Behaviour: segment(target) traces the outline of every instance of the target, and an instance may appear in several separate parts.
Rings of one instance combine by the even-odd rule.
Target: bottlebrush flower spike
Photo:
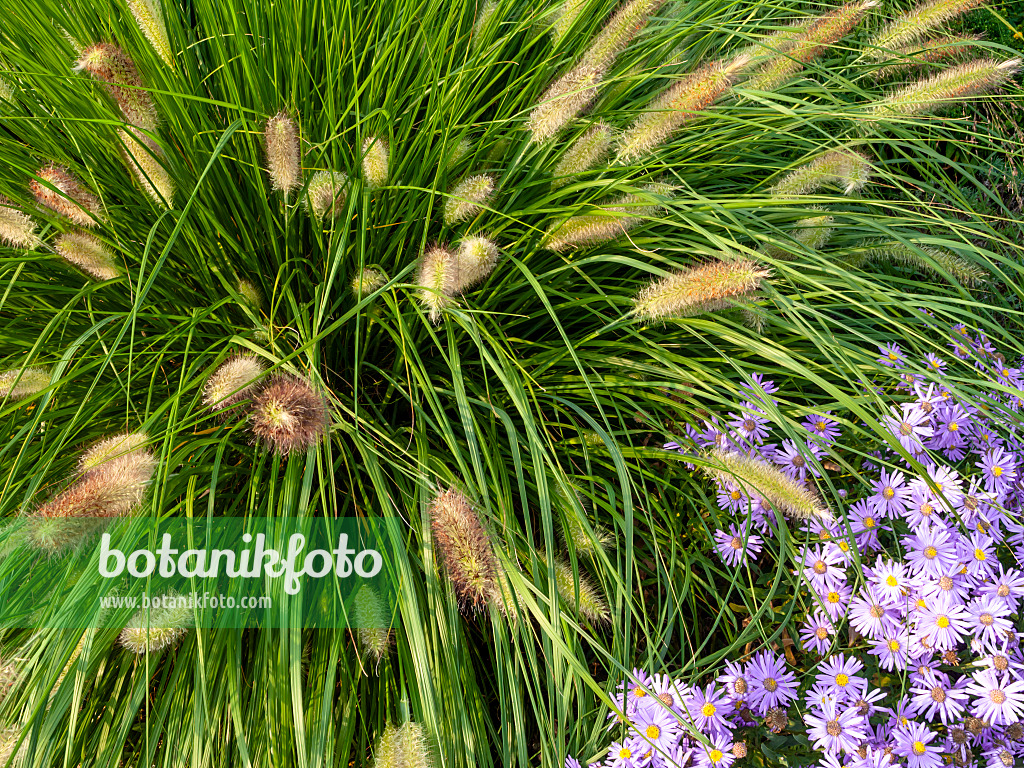
[[[631,0],[616,11],[595,38],[588,49],[581,58],[581,63],[597,71],[605,71],[614,61],[618,55],[643,28],[650,17],[664,4],[665,0]]]
[[[168,67],[174,68],[175,63],[168,38],[160,0],[127,0],[128,6],[140,29],[161,58]]]
[[[301,185],[301,152],[297,122],[283,110],[268,119],[264,134],[264,140],[268,170],[274,190],[279,191],[287,195]]]
[[[254,354],[242,354],[227,360],[209,377],[204,388],[203,403],[213,411],[222,411],[252,396],[259,381],[266,372],[266,368],[260,359]]]
[[[974,44],[982,39],[981,35],[969,36],[943,36],[925,39],[918,43],[910,44],[897,49],[890,63],[880,67],[874,73],[876,78],[880,79],[897,75],[927,64],[941,63],[962,58],[975,50]]]
[[[402,768],[400,747],[401,741],[398,730],[395,726],[389,723],[379,737],[373,752],[372,768]]]
[[[253,282],[246,280],[239,280],[237,287],[237,291],[245,303],[254,310],[259,310],[263,303],[263,295],[261,290]]]
[[[809,250],[816,251],[823,247],[830,239],[833,231],[834,218],[828,215],[807,218],[797,221],[791,233],[791,237],[800,245]],[[774,245],[767,245],[764,250],[766,254],[774,258],[783,259],[793,258],[794,254],[790,251]]]
[[[299,377],[287,375],[277,375],[254,398],[250,418],[250,426],[253,433],[267,447],[279,454],[284,455],[316,446],[329,431],[330,419],[325,397],[314,389],[310,383]]]
[[[766,63],[748,79],[746,86],[760,90],[772,90],[782,85],[794,76],[808,63],[817,57],[826,49],[841,39],[852,30],[867,10],[878,5],[878,0],[856,0],[818,18],[811,21],[803,32],[795,37],[785,54],[777,56]]]
[[[783,473],[774,466],[737,452],[717,448],[708,455],[708,465],[702,468],[706,474],[723,485],[737,485],[752,498],[759,498],[772,508],[791,518],[802,519],[817,518],[825,520],[832,520],[832,512],[817,495],[805,485]]]
[[[581,493],[574,488],[568,491],[559,486],[552,501],[562,513],[566,528],[566,541],[576,552],[594,557],[612,544],[612,538],[606,529],[596,524],[589,525],[592,533],[585,526],[587,505]]]
[[[557,18],[554,23],[551,30],[551,34],[555,45],[559,44],[563,39],[575,21],[586,7],[588,0],[566,0],[561,5],[557,13]]]
[[[4,197],[0,197],[0,243],[10,247],[31,250],[39,245],[40,241],[36,234],[36,224],[33,219],[17,208],[13,202]]]
[[[49,386],[51,380],[50,374],[45,368],[37,367],[7,370],[0,374],[0,400],[6,399],[17,400],[37,393]]]
[[[77,178],[64,167],[55,165],[49,165],[39,170],[29,186],[30,190],[40,204],[80,226],[93,227],[98,221],[103,221],[99,198],[87,190]]]
[[[14,93],[14,86],[5,78],[0,75],[0,101],[11,101]]]
[[[858,265],[867,262],[896,264],[916,269],[943,280],[950,276],[966,287],[973,287],[985,281],[989,276],[983,269],[960,256],[945,249],[927,246],[913,246],[897,241],[880,240],[864,244],[864,248],[854,263]]]
[[[676,317],[689,317],[735,306],[739,302],[754,298],[770,274],[769,270],[750,260],[715,261],[671,274],[651,284],[635,297],[633,313],[645,321],[654,321]]]
[[[861,190],[866,184],[874,170],[869,158],[847,146],[830,151],[794,170],[771,188],[770,193],[778,197],[791,197],[810,194],[825,185],[833,184],[841,187],[847,195]]]
[[[430,320],[436,324],[440,318],[441,310],[449,305],[459,286],[459,264],[453,252],[447,248],[439,245],[428,247],[421,258],[418,279],[420,290],[418,294],[419,300],[429,311]]]
[[[467,177],[458,183],[450,192],[444,203],[444,222],[449,225],[471,218],[482,210],[482,205],[494,194],[495,184],[494,176],[487,174],[479,174]]]
[[[868,118],[877,120],[897,116],[909,116],[928,113],[961,101],[966,98],[988,92],[1005,84],[1021,66],[1021,58],[1001,62],[990,58],[962,63],[942,71],[931,77],[914,83],[897,90],[872,106],[867,113]]]
[[[547,89],[531,112],[527,124],[533,142],[541,142],[553,136],[563,129],[567,123],[589,106],[596,96],[603,72],[588,65],[580,65],[558,79]]]
[[[134,134],[129,131],[119,130],[118,134],[123,146],[124,159],[131,169],[145,192],[154,202],[167,208],[172,208],[175,187],[170,175],[163,163],[164,153],[155,140],[141,133]]]
[[[383,187],[387,183],[389,176],[389,150],[388,143],[382,138],[375,136],[365,138],[362,149],[363,153],[362,165],[364,180],[369,188],[376,189]]]
[[[468,614],[485,608],[501,590],[497,582],[500,572],[500,566],[489,537],[472,505],[466,496],[452,487],[438,494],[431,503],[429,513],[434,540],[445,570],[451,581],[462,612]]]
[[[309,211],[318,222],[326,218],[333,219],[343,213],[347,196],[348,178],[344,173],[327,170],[321,170],[313,174],[307,186],[306,206]]]
[[[367,295],[377,290],[388,282],[387,276],[379,270],[370,268],[361,269],[352,282],[352,291],[357,297]]]
[[[157,464],[155,455],[144,446],[147,439],[144,433],[126,433],[102,440],[84,453],[80,460],[78,478],[72,485],[35,510],[31,516],[38,518],[112,517],[128,514],[140,505]]]
[[[378,595],[370,586],[362,585],[354,598],[354,619],[360,644],[371,658],[376,664],[391,651],[393,640],[390,624]]]
[[[607,603],[600,591],[581,570],[578,576],[574,573],[570,563],[560,558],[555,558],[553,565],[556,588],[563,601],[581,618],[593,624],[604,624],[609,622],[611,617]],[[546,569],[548,561],[545,552],[538,552],[538,558]]]
[[[480,37],[487,29],[494,15],[498,8],[498,3],[494,0],[485,0],[481,7],[474,25],[472,35],[473,45],[477,43]]]
[[[158,124],[158,116],[150,94],[142,88],[142,82],[134,62],[117,46],[106,43],[98,43],[86,47],[81,53],[75,65],[74,70],[84,71],[103,83],[104,87],[117,104],[126,122],[148,131],[154,131]]]
[[[176,594],[170,594],[157,597],[158,607],[140,610],[131,619],[119,635],[118,641],[121,646],[136,654],[156,653],[176,643],[184,637],[194,622],[194,612],[188,605],[188,599]]]
[[[738,75],[751,59],[742,56],[729,62],[721,61],[706,64],[676,83],[649,105],[644,112],[622,136],[618,143],[618,162],[627,162],[635,160],[648,154],[664,142],[680,127],[698,117],[728,91]]]
[[[786,53],[795,45],[801,35],[805,34],[813,19],[801,18],[787,24],[782,28],[762,37],[762,39],[741,49],[736,58],[749,56],[748,68],[753,64],[762,64],[765,59]]]
[[[492,240],[479,236],[472,236],[462,240],[455,256],[457,264],[455,273],[457,277],[455,291],[460,292],[485,279],[493,270],[497,263],[499,255],[499,248]]]
[[[86,232],[75,231],[59,235],[53,245],[55,251],[68,262],[84,271],[94,278],[101,281],[113,279],[122,274],[122,269],[117,265],[107,246],[96,236]]]
[[[564,185],[601,162],[608,152],[611,142],[611,128],[603,122],[598,122],[592,126],[570,146],[554,169],[552,187],[557,188]]]
[[[400,768],[431,768],[432,762],[428,738],[423,725],[408,721],[398,729],[398,738],[400,745],[399,753],[401,757]]]
[[[985,0],[928,0],[901,14],[871,39],[870,44],[874,49],[869,55],[876,59],[887,58],[891,51],[896,51],[903,47],[920,40],[932,30],[951,20],[956,16],[979,6]]]
[[[545,235],[541,242],[541,247],[557,252],[570,247],[577,247],[612,240],[643,221],[645,217],[652,217],[664,206],[660,204],[652,204],[648,195],[629,194],[620,198],[611,205],[599,207],[600,213],[578,215],[552,227]],[[663,184],[650,184],[643,188],[646,193],[669,197],[673,192],[673,187]]]

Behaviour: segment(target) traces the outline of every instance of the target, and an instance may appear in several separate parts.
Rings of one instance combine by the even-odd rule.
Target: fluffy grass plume
[[[147,438],[144,433],[134,432],[116,435],[98,442],[83,453],[79,463],[77,479],[66,489],[33,511],[32,516],[39,518],[114,517],[128,514],[141,504],[157,464],[156,456],[145,446]]]
[[[354,616],[357,636],[361,647],[376,665],[390,652],[394,642],[393,633],[383,605],[377,593],[367,585],[362,585],[354,597]]]
[[[717,61],[706,64],[677,82],[650,103],[645,110],[618,140],[618,161],[629,162],[643,157],[665,142],[680,127],[695,119],[712,105],[728,91],[738,74],[749,61],[749,57],[743,56],[731,61]]]
[[[909,44],[898,48],[887,64],[878,68],[874,74],[877,79],[888,78],[930,64],[938,64],[963,59],[977,49],[975,44],[982,39],[982,35],[957,36],[945,35],[923,39],[918,43]]]
[[[735,306],[739,302],[753,298],[771,273],[768,269],[749,259],[715,261],[685,269],[669,275],[653,283],[641,291],[634,299],[634,314],[646,321],[655,321],[676,317],[688,317]]]
[[[980,6],[985,0],[928,0],[901,14],[870,39],[870,46],[874,49],[868,54],[874,58],[886,58],[893,52],[922,39],[933,30],[965,12]]]
[[[127,0],[128,7],[140,29],[163,61],[169,67],[173,69],[175,64],[166,29],[160,0]]]
[[[17,208],[13,202],[6,198],[0,196],[0,244],[11,247],[32,250],[40,244],[40,240],[36,234],[37,226],[32,218]]]
[[[478,174],[467,177],[454,186],[445,200],[443,217],[446,224],[451,224],[469,219],[473,217],[483,210],[482,205],[493,195],[495,188],[495,181],[493,176],[489,174]]]
[[[760,498],[772,508],[791,518],[800,519],[817,518],[827,520],[833,519],[831,511],[810,487],[788,476],[772,465],[739,453],[719,448],[712,451],[708,457],[708,464],[702,468],[705,473],[723,485],[736,485],[753,497]]]
[[[567,546],[571,546],[578,554],[583,554],[593,557],[606,550],[613,542],[612,537],[606,529],[599,525],[591,523],[586,517],[587,506],[582,494],[574,488],[566,489],[559,485],[551,502],[562,512],[565,525],[565,538]]]
[[[551,187],[556,188],[563,186],[571,181],[576,177],[597,165],[607,156],[611,142],[611,128],[606,124],[599,121],[593,125],[570,146],[566,151],[553,171],[554,178]]]
[[[493,271],[498,261],[500,251],[497,245],[490,239],[480,236],[473,236],[462,239],[455,254],[456,266],[456,291],[462,291],[484,280]]]
[[[402,755],[400,750],[401,740],[398,728],[388,722],[380,735],[373,750],[372,763],[372,768],[404,768],[402,764]]]
[[[770,194],[777,197],[791,197],[810,194],[827,185],[839,186],[847,196],[864,188],[873,171],[871,161],[864,155],[848,146],[844,146],[830,151],[793,170],[770,189]]]
[[[274,189],[287,195],[302,184],[301,161],[301,150],[297,123],[288,113],[282,110],[268,119],[264,132],[264,143],[266,155],[267,169]]]
[[[579,574],[574,573],[571,563],[562,558],[555,557],[552,565],[556,587],[561,598],[579,617],[595,625],[609,623],[611,616],[607,602],[600,589],[580,570]],[[548,562],[548,558],[545,552],[538,552],[538,558],[546,569]]]
[[[661,8],[666,0],[629,0],[613,14],[581,58],[581,63],[597,71],[605,71],[615,60],[618,55],[645,26],[649,18]]]
[[[796,222],[790,234],[793,240],[805,249],[815,251],[819,250],[827,244],[833,233],[834,218],[829,215],[804,218]],[[764,248],[764,252],[773,258],[786,259],[793,258],[794,254],[789,250],[773,245],[769,245]]]
[[[130,124],[149,131],[155,130],[158,124],[158,116],[150,94],[142,86],[142,80],[134,63],[121,48],[109,43],[98,43],[86,47],[81,53],[75,65],[76,70],[84,71],[102,83],[104,87],[117,104],[126,122]]]
[[[772,58],[749,77],[746,86],[761,90],[772,90],[779,87],[796,75],[807,64],[819,56],[829,47],[847,35],[860,20],[867,10],[878,5],[878,0],[857,0],[842,6],[811,21],[803,31],[795,36],[785,53]]]
[[[164,153],[155,140],[143,134],[119,129],[118,134],[123,146],[124,158],[145,193],[156,203],[168,208],[172,208],[175,185],[163,161]]]
[[[0,374],[0,398],[5,399],[17,400],[37,393],[49,386],[51,378],[49,373],[45,368],[37,367],[30,367],[5,371]]]
[[[389,145],[382,137],[370,136],[364,140],[362,148],[363,154],[362,166],[364,181],[369,188],[376,189],[384,186],[389,181]]]
[[[984,270],[960,256],[946,249],[927,246],[913,246],[897,241],[888,241],[880,240],[866,244],[864,248],[856,257],[857,263],[888,263],[904,266],[944,280],[950,276],[965,287],[973,287],[985,281],[990,276]]]
[[[213,411],[221,411],[251,397],[266,370],[265,366],[256,354],[241,354],[227,360],[209,377],[205,385],[203,400],[204,404]]]
[[[552,26],[551,33],[553,41],[556,45],[561,42],[576,20],[587,6],[588,0],[564,0],[559,7],[557,11],[557,16]]]
[[[439,321],[441,311],[451,303],[451,298],[459,289],[459,263],[453,251],[441,245],[434,245],[427,248],[420,260],[417,283],[420,287],[418,294],[419,301],[428,309],[430,320],[435,323]]]
[[[307,208],[317,221],[335,218],[343,213],[347,195],[348,179],[347,174],[328,170],[319,170],[311,176],[307,188],[307,195],[306,202]]]
[[[491,541],[476,511],[468,498],[453,486],[435,496],[430,506],[429,516],[435,544],[445,570],[452,584],[462,613],[469,614],[482,610],[500,594],[498,579],[501,574],[499,562],[492,548]]]
[[[605,206],[598,206],[600,212],[574,216],[559,224],[553,225],[545,234],[541,242],[541,247],[558,252],[571,247],[579,247],[613,240],[649,217],[654,216],[664,205],[660,203],[652,203],[649,194],[670,197],[674,190],[669,185],[657,183],[643,186],[644,194],[628,194]]]
[[[250,428],[255,437],[267,448],[282,456],[311,448],[319,444],[329,431],[330,420],[326,399],[305,379],[295,376],[281,374],[274,377],[254,398],[250,414]]]
[[[99,221],[103,221],[99,198],[83,186],[79,179],[63,166],[50,165],[40,169],[29,185],[30,190],[40,204],[80,226],[93,227]]]
[[[352,292],[357,296],[364,296],[377,290],[388,282],[387,276],[381,270],[370,268],[362,268],[355,276],[351,283]]]
[[[474,25],[472,38],[475,45],[483,33],[486,32],[499,6],[496,0],[485,0],[481,6]]]
[[[122,270],[103,241],[93,234],[79,231],[72,231],[61,235],[54,241],[53,248],[64,260],[87,273],[94,278],[101,281],[114,279],[122,274]]]
[[[960,103],[965,99],[991,91],[1007,83],[1020,67],[1022,59],[1001,61],[990,59],[981,59],[960,64],[941,71],[930,77],[900,88],[873,105],[867,112],[868,117],[875,120],[899,116],[909,116],[933,112],[945,107]]]
[[[237,291],[245,303],[255,310],[260,309],[263,303],[263,295],[259,287],[249,280],[240,280],[237,285]]]
[[[432,762],[430,746],[426,731],[423,725],[408,721],[399,728],[399,735],[401,762],[401,768],[431,768]]]
[[[595,99],[603,72],[591,66],[581,64],[560,77],[547,89],[531,112],[527,124],[534,142],[542,142],[557,134],[574,118],[586,109]]]
[[[160,596],[160,604],[154,608],[138,610],[117,637],[119,645],[136,654],[157,653],[175,644],[185,636],[193,623],[194,617],[193,609],[188,606],[188,601],[184,596],[171,594]]]

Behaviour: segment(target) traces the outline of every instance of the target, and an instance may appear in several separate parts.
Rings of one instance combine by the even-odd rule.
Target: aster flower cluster
[[[800,586],[793,599],[804,608],[797,670],[769,648],[731,662],[703,688],[638,670],[620,687],[616,722],[625,734],[598,765],[619,768],[729,766],[747,753],[747,744],[787,730],[804,734],[816,757],[803,757],[821,768],[1008,766],[1024,763],[1024,657],[1017,630],[1024,590],[1024,528],[1019,514],[1024,496],[1024,441],[1019,428],[1024,382],[1020,364],[1011,365],[984,336],[955,325],[950,331],[950,361],[932,353],[916,363],[895,343],[880,348],[879,362],[896,374],[876,391],[895,402],[881,422],[888,433],[875,451],[846,419],[829,412],[812,413],[801,423],[807,435],[773,442],[776,385],[756,375],[747,386],[748,399],[734,414],[707,417],[703,429],[689,429],[687,444],[669,443],[664,447],[684,454],[694,469],[706,455],[727,451],[770,465],[815,492],[827,473],[841,503],[834,519],[802,518],[795,548],[783,556],[766,545],[778,530],[779,512],[737,478],[735,483],[713,473],[720,510],[738,521],[713,533],[714,549],[728,567],[757,567],[759,558],[786,556]],[[960,396],[949,375],[956,366],[970,366],[997,386],[982,404]],[[832,456],[859,469],[842,474]]]

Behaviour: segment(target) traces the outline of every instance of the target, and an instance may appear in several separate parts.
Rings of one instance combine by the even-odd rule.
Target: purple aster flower
[[[745,402],[741,407],[743,412],[739,414],[731,414],[732,419],[729,423],[739,441],[745,444],[761,444],[769,435],[768,420],[761,409],[753,403]]]
[[[849,658],[839,652],[825,661],[821,664],[815,678],[817,684],[822,685],[835,694],[839,703],[844,704],[859,698],[867,688],[867,680],[856,673],[864,669],[864,664],[855,658]]]
[[[656,752],[666,752],[677,744],[681,727],[680,722],[669,708],[656,698],[649,698],[639,707],[631,723],[631,729],[638,739]]]
[[[848,516],[851,529],[854,533],[857,546],[861,553],[879,549],[880,543],[878,538],[879,522],[879,515],[866,499],[862,499],[852,504],[848,511]]]
[[[815,591],[822,592],[845,582],[845,562],[840,550],[824,545],[803,547],[802,571]]]
[[[713,684],[709,684],[702,690],[698,687],[694,688],[692,694],[685,702],[686,710],[697,729],[709,735],[727,735],[731,733],[731,729],[726,717],[733,711],[734,703],[722,689],[717,689]]]
[[[877,361],[889,367],[902,367],[905,363],[905,357],[898,345],[893,342],[884,346],[880,346],[879,349],[882,354]]]
[[[749,497],[736,485],[730,482],[720,487],[717,492],[717,500],[719,508],[724,511],[740,512],[749,505]]]
[[[578,760],[574,758],[567,756],[564,764],[564,768],[582,768],[582,767]]]
[[[810,455],[819,460],[823,450],[815,443],[804,443],[798,447],[794,440],[784,440],[782,444],[773,457],[774,463],[778,464],[782,472],[795,479],[801,481],[805,480],[809,471],[815,477],[820,477],[820,472],[812,465],[807,457]]]
[[[785,707],[795,699],[797,688],[795,675],[788,670],[782,658],[768,651],[762,651],[753,657],[747,666],[747,675],[750,691],[748,698],[749,705],[758,715],[763,716],[773,707]]]
[[[727,660],[725,663],[725,672],[717,678],[717,682],[722,685],[726,695],[728,696],[735,702],[745,701],[748,695],[749,686],[744,669],[742,665],[733,660]]]
[[[969,599],[973,590],[972,583],[963,572],[964,567],[958,562],[937,579],[925,579],[920,585],[920,594],[926,598],[933,601],[943,595],[947,595],[952,601],[963,603]]]
[[[879,480],[873,484],[874,494],[868,499],[881,516],[901,516],[905,513],[909,498],[909,491],[905,482],[905,475],[898,470],[890,471],[882,469]]]
[[[979,581],[987,579],[995,570],[998,564],[992,537],[983,534],[979,532],[973,532],[969,539],[965,537],[960,537],[959,558],[966,566],[967,575]]]
[[[902,544],[907,554],[906,560],[914,571],[932,578],[938,578],[950,568],[958,563],[956,545],[949,532],[939,527],[920,525],[915,530],[914,535],[903,537]]]
[[[929,424],[928,415],[915,406],[908,408],[891,408],[891,415],[883,416],[883,423],[897,439],[905,450],[912,453],[923,449],[922,439],[933,435],[933,430]]]
[[[945,509],[957,506],[962,499],[963,495],[962,481],[958,472],[945,466],[937,465],[926,472],[926,477],[920,477],[911,482],[911,489],[918,485],[932,493],[937,502]]]
[[[1024,706],[1024,681],[1016,680],[1003,680],[993,669],[989,668],[975,673],[973,677],[973,683],[966,688],[967,693],[976,698],[972,701],[972,714],[995,725],[1007,725],[1018,722],[1021,710]]]
[[[752,533],[747,533],[739,529],[733,523],[728,532],[719,529],[715,534],[716,550],[726,564],[734,567],[746,562],[748,555],[756,555],[762,550],[763,540],[760,536]]]
[[[1017,477],[1016,467],[1014,457],[1001,448],[997,447],[986,452],[982,461],[974,465],[982,469],[986,490],[996,493],[1004,493]]]
[[[1001,565],[999,574],[993,578],[992,582],[982,586],[981,597],[990,600],[1000,599],[1012,612],[1016,612],[1020,601],[1024,594],[1024,575],[1017,569],[1004,569]]]
[[[906,757],[909,768],[938,768],[943,765],[940,745],[931,743],[936,739],[936,734],[928,729],[924,724],[917,722],[909,722],[906,726],[898,727],[895,733],[896,745],[894,749],[895,754]]]
[[[864,748],[864,753],[863,757],[858,754],[849,764],[849,768],[891,768],[894,764],[894,760],[888,749],[868,746]]]
[[[981,643],[981,647],[995,650],[1002,646],[1013,629],[1013,622],[1006,618],[1012,613],[1007,606],[999,600],[973,600],[967,607],[967,611],[970,617],[968,624],[970,630]]]
[[[841,433],[838,427],[838,423],[829,411],[821,415],[813,414],[807,417],[801,425],[816,437],[828,442],[833,442],[839,437]]]
[[[828,591],[818,594],[822,602],[822,607],[826,613],[834,621],[839,621],[841,617],[845,616],[852,596],[852,588],[847,584],[842,584],[838,585],[833,585]]]
[[[647,761],[642,760],[647,744],[634,738],[619,742],[613,742],[609,747],[608,756],[606,764],[609,768],[641,768],[646,765]]]
[[[936,428],[934,436],[935,442],[935,447],[940,449],[964,444],[966,436],[970,431],[971,417],[960,404],[954,403],[937,410],[935,416]]]
[[[925,357],[925,362],[929,370],[934,373],[939,374],[943,373],[946,365],[945,361],[939,358],[933,353],[927,353]]]
[[[870,583],[863,587],[858,595],[851,603],[849,618],[851,626],[860,633],[870,639],[877,639],[888,632],[894,631],[900,624],[895,613],[883,604],[883,599],[878,596],[875,589]]]
[[[966,706],[968,695],[964,688],[967,678],[960,678],[959,685],[954,685],[941,673],[928,672],[929,674],[918,677],[911,687],[912,700],[919,713],[929,722],[934,723],[937,717],[945,725],[958,720]]]
[[[697,765],[701,768],[729,768],[735,760],[733,752],[733,743],[730,736],[720,734],[710,738],[711,746],[700,744],[696,750],[697,756]]]
[[[868,653],[879,657],[879,666],[892,672],[900,672],[905,669],[909,658],[910,637],[906,630],[901,630],[886,635],[872,643]]]
[[[918,487],[911,489],[906,511],[904,518],[911,529],[924,525],[934,525],[943,528],[947,527],[940,513],[940,507],[934,494],[927,488]]]
[[[914,584],[904,563],[890,560],[885,560],[879,555],[874,568],[868,576],[868,581],[876,587],[878,596],[889,605],[902,605],[905,601],[905,595]]]
[[[802,626],[800,633],[802,647],[806,650],[815,652],[822,655],[831,647],[835,629],[831,619],[819,611],[809,616]]]
[[[930,607],[922,611],[917,622],[916,637],[928,641],[926,646],[941,651],[954,649],[964,635],[968,633],[968,616],[964,607],[943,596],[938,596]]]
[[[987,747],[983,753],[985,760],[986,768],[1013,768],[1017,763],[1014,753],[1006,743],[996,743]]]
[[[866,720],[853,708],[841,708],[834,700],[826,699],[818,712],[808,712],[804,717],[808,737],[813,743],[814,748],[827,752],[834,753],[840,752],[849,753],[855,752],[867,735],[865,728]]]

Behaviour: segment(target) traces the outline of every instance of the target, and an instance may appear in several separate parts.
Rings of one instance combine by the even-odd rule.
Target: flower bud
[[[36,224],[33,219],[15,207],[14,203],[6,198],[0,196],[0,243],[10,247],[31,250],[39,245],[40,241],[36,233]]]
[[[482,209],[482,204],[487,201],[494,192],[495,184],[493,176],[486,174],[480,174],[467,177],[457,184],[450,192],[444,204],[444,222],[449,225],[471,218],[479,213]]]
[[[175,64],[164,21],[160,0],[127,0],[128,6],[140,29],[161,58],[168,67],[174,68]]]
[[[0,399],[6,399],[17,400],[37,393],[49,386],[51,379],[50,374],[46,369],[37,367],[10,370],[0,373]]]
[[[255,396],[250,417],[251,431],[266,447],[281,455],[309,449],[319,444],[329,431],[330,419],[326,399],[305,379],[288,375],[278,375]]]
[[[347,195],[348,179],[347,174],[326,170],[315,172],[310,179],[307,189],[306,205],[309,211],[318,222],[326,218],[333,219],[343,213]]]
[[[267,167],[272,183],[273,189],[286,195],[301,186],[301,153],[298,130],[295,120],[282,110],[268,120],[264,133]]]
[[[114,279],[122,274],[122,270],[116,263],[112,255],[104,243],[96,236],[86,232],[74,231],[60,235],[53,243],[54,250],[69,263],[79,268],[94,278],[102,281]]]
[[[261,360],[255,354],[245,354],[236,356],[224,362],[208,379],[204,389],[204,404],[213,411],[222,411],[252,396],[266,369]]]
[[[117,46],[105,42],[88,46],[82,51],[75,65],[75,70],[84,71],[103,83],[104,87],[114,100],[127,123],[149,131],[155,130],[158,124],[158,116],[150,94],[142,88],[142,82],[134,62]]]
[[[99,198],[87,190],[75,176],[62,166],[50,165],[39,170],[29,186],[31,191],[39,203],[80,226],[93,227],[98,220],[103,221]]]
[[[378,189],[387,183],[389,175],[388,143],[381,137],[371,136],[365,139],[362,147],[363,155],[362,165],[365,184],[371,189]]]
[[[240,280],[237,286],[237,290],[243,301],[253,310],[258,310],[262,307],[263,301],[262,291],[253,282],[246,280]]]
[[[375,665],[389,653],[393,642],[389,619],[385,615],[384,608],[379,597],[373,589],[367,585],[362,585],[354,598],[354,617],[360,644]]]
[[[611,128],[603,122],[597,122],[577,139],[565,153],[554,170],[553,175],[552,187],[557,188],[566,184],[596,165],[606,156],[611,142]]]
[[[638,294],[634,300],[634,313],[644,320],[653,321],[676,317],[688,317],[735,306],[739,302],[753,298],[771,272],[752,261],[740,259],[725,261],[716,261],[682,270],[653,283]]]

